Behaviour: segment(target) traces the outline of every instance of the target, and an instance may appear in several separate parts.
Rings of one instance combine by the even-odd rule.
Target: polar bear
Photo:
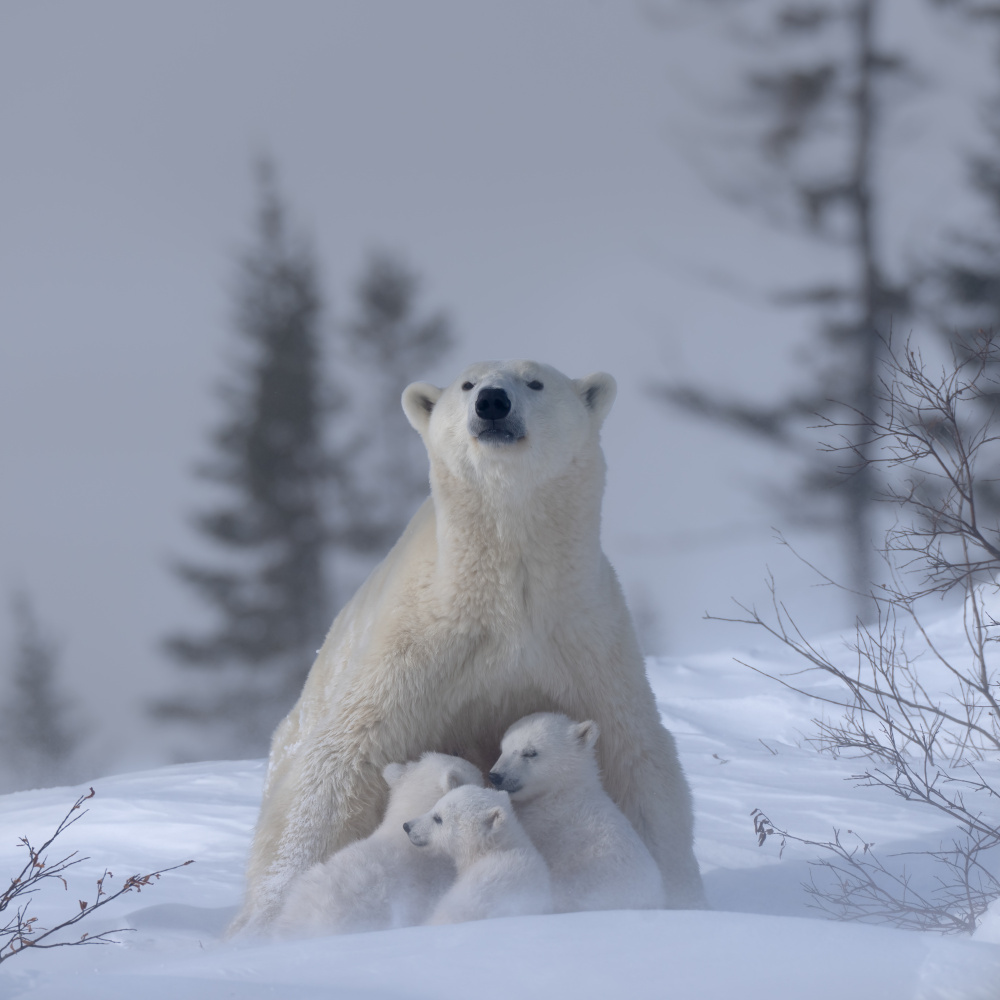
[[[382,823],[368,838],[349,844],[326,861],[313,866],[293,879],[274,929],[277,936],[310,935],[370,931],[421,924],[454,879],[454,865],[442,854],[416,851],[403,828],[405,820],[432,807],[446,792],[464,785],[483,786],[482,773],[468,761],[449,755],[427,752],[416,762],[388,764],[382,773],[389,788],[389,800]]]
[[[432,911],[428,924],[447,924],[498,917],[551,913],[553,902],[549,872],[542,856],[518,821],[507,793],[467,786],[450,791],[425,814],[403,825],[412,844],[453,861],[457,878]]]
[[[704,897],[694,852],[691,798],[671,734],[662,725],[621,588],[600,546],[600,516],[606,469],[599,432],[616,394],[615,380],[604,372],[573,380],[544,363],[516,361],[473,364],[445,389],[414,382],[402,394],[403,411],[424,442],[429,456],[431,493],[388,555],[338,615],[305,683],[300,699],[274,733],[261,808],[247,868],[247,894],[231,931],[264,932],[277,915],[291,877],[375,830],[385,805],[382,769],[389,761],[411,759],[428,750],[457,754],[487,770],[496,759],[502,735],[513,722],[535,711],[555,711],[598,722],[602,735],[598,754],[605,788],[645,841],[661,871],[670,907],[703,907]]]
[[[600,730],[593,720],[577,723],[559,713],[536,713],[515,723],[502,738],[501,755],[488,776],[494,786],[509,793],[519,819],[550,868],[556,913],[590,910],[661,908],[667,903],[658,867],[633,827],[602,788],[594,749]]]

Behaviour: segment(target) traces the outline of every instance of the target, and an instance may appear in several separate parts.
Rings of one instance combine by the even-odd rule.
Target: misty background
[[[692,655],[749,642],[738,627],[702,619],[742,602],[766,602],[769,567],[803,627],[816,633],[848,626],[857,609],[774,542],[773,527],[831,575],[857,579],[857,551],[872,546],[824,457],[809,414],[843,391],[857,398],[879,358],[864,360],[865,332],[914,334],[933,352],[957,326],[989,324],[1000,290],[990,285],[995,219],[989,166],[1000,81],[994,4],[919,0],[640,2],[401,0],[268,3],[239,0],[164,3],[8,1],[0,5],[0,673],[3,790],[203,756],[259,755],[309,662],[285,648],[245,670],[229,645],[217,670],[183,657],[218,632],[219,608],[191,578],[252,563],[253,544],[231,553],[204,527],[229,501],[217,435],[247,387],[247,258],[267,259],[266,206],[280,206],[286,258],[308,270],[322,434],[338,463],[320,475],[324,627],[388,546],[386,529],[416,507],[422,457],[398,402],[398,380],[446,383],[476,359],[536,357],[575,377],[603,369],[617,377],[620,394],[603,433],[609,472],[602,534],[649,654]],[[406,322],[380,342],[372,330],[386,268],[408,287]],[[271,716],[239,728],[268,699]],[[413,348],[438,323],[434,350]],[[873,224],[867,245],[857,239],[861,219]],[[868,114],[856,98],[867,71]],[[869,51],[857,28],[867,11]]]

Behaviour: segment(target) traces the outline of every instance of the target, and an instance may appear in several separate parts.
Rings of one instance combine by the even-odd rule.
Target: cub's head
[[[519,720],[506,731],[501,744],[501,755],[487,777],[496,788],[507,791],[514,801],[526,801],[579,780],[581,772],[597,770],[594,748],[599,734],[598,724],[593,721],[575,722],[564,715],[556,713],[537,713]]]
[[[413,844],[456,859],[480,853],[496,842],[508,825],[516,822],[508,794],[493,790],[466,785],[448,792],[428,812],[402,825]]]
[[[383,770],[383,776],[390,788],[390,798],[385,820],[398,829],[403,820],[427,810],[444,795],[453,789],[466,785],[483,786],[482,773],[471,763],[459,757],[439,753],[427,752],[419,760],[406,763],[390,763]]]
[[[427,383],[413,383],[403,392],[402,405],[408,420],[421,435],[432,458],[443,462],[452,473],[468,481],[488,476],[514,465],[527,466],[534,482],[560,475],[588,445],[593,445],[617,392],[614,378],[601,372],[573,381],[550,366],[530,361],[474,363],[444,390]]]

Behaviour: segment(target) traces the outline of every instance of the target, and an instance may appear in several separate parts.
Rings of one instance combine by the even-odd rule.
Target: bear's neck
[[[449,581],[469,601],[478,595],[496,607],[509,596],[524,600],[531,589],[542,588],[561,603],[581,601],[604,578],[601,569],[600,522],[605,466],[599,447],[577,460],[566,473],[526,492],[506,488],[499,482],[493,490],[464,481],[439,464],[432,466],[431,479],[434,502],[439,579]]]

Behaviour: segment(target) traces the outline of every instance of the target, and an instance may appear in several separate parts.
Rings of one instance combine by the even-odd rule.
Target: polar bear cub
[[[552,913],[552,897],[549,873],[545,862],[518,821],[507,793],[467,785],[448,792],[429,812],[403,825],[411,842],[433,854],[451,858],[457,870],[457,879],[432,912],[428,924],[446,924],[497,917]]]
[[[556,912],[591,910],[659,908],[667,904],[661,874],[651,855],[631,824],[603,789],[594,749],[600,731],[595,721],[576,722],[559,713],[535,713],[515,722],[502,737],[501,755],[488,776],[491,784],[509,793],[519,819],[550,868]]]
[[[403,828],[404,820],[429,808],[446,793],[461,786],[483,786],[482,773],[466,759],[428,751],[417,762],[387,764],[382,773],[389,787],[389,802],[381,825],[367,838],[348,845],[328,859],[306,870],[293,881],[274,929],[281,936],[360,932],[420,924],[454,879],[454,866],[446,856],[415,850]]]

